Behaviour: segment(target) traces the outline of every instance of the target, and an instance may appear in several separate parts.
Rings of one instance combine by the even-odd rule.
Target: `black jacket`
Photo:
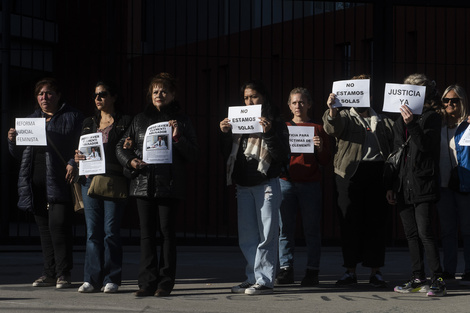
[[[245,140],[248,135],[242,136],[233,171],[232,176],[234,183],[244,186],[254,186],[259,184],[268,179],[279,177],[282,170],[284,170],[289,162],[289,156],[290,150],[288,129],[285,123],[279,120],[273,120],[271,129],[266,133],[262,134],[263,138],[265,141],[272,159],[266,175],[257,171],[258,161],[254,160],[247,161],[243,153],[243,140]],[[222,152],[225,160],[227,160],[231,152],[233,142],[231,130],[230,132],[221,134],[222,146]]]
[[[109,133],[108,142],[104,144],[105,157],[106,161],[106,172],[111,173],[115,175],[122,175],[122,168],[116,156],[116,146],[129,126],[132,120],[132,117],[128,115],[124,115],[117,113],[113,115],[114,120],[113,127]],[[99,127],[99,122],[97,116],[93,116],[85,119],[83,123],[82,134],[83,135],[92,133],[96,133]]]
[[[434,202],[439,200],[439,171],[441,117],[435,110],[425,107],[421,116],[415,116],[413,120],[406,126],[402,117],[399,117],[394,126],[395,135],[394,140],[394,148],[396,149],[406,141],[407,136],[411,136],[410,140],[406,149],[406,158],[399,171],[397,201],[402,204],[415,204],[423,202]],[[392,182],[388,182],[388,189],[391,189]]]
[[[47,124],[46,129],[47,139],[48,143],[46,149],[46,171],[47,197],[48,203],[60,203],[72,201],[70,185],[65,182],[66,166],[63,160],[72,166],[76,167],[74,160],[75,149],[77,149],[81,130],[84,117],[82,113],[67,104],[63,104],[60,109],[56,112]],[[18,207],[23,210],[30,211],[34,211],[34,202],[32,188],[32,171],[34,150],[34,146],[17,146],[16,143],[8,140],[9,150],[12,155],[17,159],[21,159],[21,163],[18,180]],[[30,117],[41,117],[41,110],[37,109]],[[61,156],[59,156],[54,148],[52,148],[51,143],[55,145]]]
[[[135,116],[130,126],[116,147],[116,155],[121,165],[125,167],[131,172],[130,194],[131,196],[151,198],[155,197],[160,198],[174,198],[183,199],[185,196],[186,164],[190,162],[194,162],[197,158],[199,148],[197,142],[195,131],[188,117],[185,115],[173,112],[160,113],[152,106],[147,108],[144,112]],[[181,135],[177,141],[172,141],[172,164],[151,164],[139,170],[130,169],[129,163],[134,158],[142,159],[145,134],[148,127],[155,123],[168,121],[172,119],[177,120]],[[123,149],[123,143],[127,137],[132,138],[134,145],[134,149]]]

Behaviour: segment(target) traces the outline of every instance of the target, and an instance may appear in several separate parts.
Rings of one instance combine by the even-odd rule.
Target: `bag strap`
[[[62,155],[58,149],[48,135],[46,135],[47,139],[47,140],[49,144],[54,150],[66,167],[69,164],[67,163]]]

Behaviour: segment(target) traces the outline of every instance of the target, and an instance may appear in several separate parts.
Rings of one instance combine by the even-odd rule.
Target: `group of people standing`
[[[414,115],[405,104],[400,108],[401,114],[395,121],[369,108],[335,108],[335,93],[329,95],[322,125],[316,123],[309,117],[309,110],[314,104],[307,88],[293,88],[287,102],[292,118],[282,122],[279,107],[274,105],[266,88],[261,81],[249,81],[241,87],[241,98],[245,105],[261,104],[261,134],[233,134],[229,117],[220,122],[222,153],[226,162],[226,184],[236,184],[239,246],[246,260],[246,281],[231,288],[232,293],[271,294],[275,284],[293,284],[296,223],[297,210],[301,213],[307,252],[307,262],[301,286],[318,286],[321,254],[322,186],[323,167],[329,164],[334,151],[334,170],[340,220],[341,240],[345,273],[335,284],[341,286],[357,284],[356,268],[359,263],[371,269],[369,283],[376,287],[388,287],[379,269],[385,265],[386,224],[388,205],[397,205],[409,245],[412,267],[412,279],[393,289],[399,293],[426,292],[429,297],[446,295],[445,279],[456,278],[459,225],[464,242],[465,271],[460,282],[470,286],[470,217],[468,210],[470,195],[470,148],[458,143],[470,121],[467,95],[461,86],[449,86],[441,97],[434,82],[421,73],[405,78],[405,84],[426,86],[426,99],[422,115]],[[194,129],[188,117],[180,112],[176,81],[170,74],[160,73],[150,81],[147,94],[149,102],[144,111],[133,118],[121,112],[118,88],[109,81],[98,81],[94,91],[95,114],[85,119],[81,113],[64,102],[58,82],[50,77],[36,83],[35,91],[38,107],[30,117],[46,118],[47,146],[16,146],[16,130],[12,128],[7,134],[10,153],[21,161],[18,183],[19,208],[33,213],[39,229],[44,260],[43,274],[32,284],[36,287],[54,286],[64,288],[71,287],[73,203],[69,184],[78,180],[81,185],[87,233],[84,281],[78,290],[82,293],[102,291],[106,293],[116,293],[121,283],[122,253],[120,230],[126,199],[101,199],[88,195],[94,175],[78,176],[78,164],[87,157],[77,150],[80,135],[102,133],[107,174],[127,178],[129,195],[136,198],[141,234],[141,255],[136,296],[169,296],[174,287],[176,272],[176,213],[180,202],[185,196],[185,164],[196,161],[199,149]],[[148,164],[143,161],[146,128],[158,122],[168,122],[171,128],[172,164]],[[288,125],[314,127],[314,153],[290,153]],[[431,225],[436,202],[441,226],[444,260],[442,269],[437,242]],[[387,175],[387,157],[401,146],[405,151],[397,175]],[[431,284],[427,283],[423,257],[425,251],[431,273]],[[157,230],[161,238],[161,253],[157,253]],[[352,79],[369,79],[366,74]]]
[[[43,274],[32,283],[34,287],[56,286],[56,288],[71,288],[71,271],[73,266],[72,249],[73,240],[72,227],[74,212],[70,184],[77,180],[81,185],[87,233],[83,283],[77,290],[82,293],[98,292],[115,293],[121,284],[122,264],[122,247],[120,233],[121,222],[127,200],[120,198],[103,199],[90,196],[88,192],[94,175],[78,176],[78,164],[88,157],[77,150],[80,135],[102,133],[107,175],[127,178],[129,195],[135,197],[139,214],[141,237],[141,255],[138,279],[139,289],[134,296],[168,296],[174,287],[176,271],[176,213],[179,203],[185,197],[185,164],[197,159],[198,147],[195,132],[188,117],[179,112],[176,78],[167,73],[160,73],[151,79],[147,94],[149,103],[143,112],[133,118],[121,112],[118,89],[112,82],[100,81],[96,84],[93,96],[96,114],[85,119],[82,113],[63,102],[61,89],[56,79],[46,78],[36,83],[35,91],[38,107],[30,117],[46,117],[47,146],[16,146],[17,131],[13,128],[8,131],[8,143],[11,154],[22,161],[18,180],[19,208],[33,213],[40,232],[44,263]],[[172,164],[148,164],[143,161],[144,138],[148,125],[166,121],[172,127]],[[157,258],[157,228],[160,232],[162,243],[161,258]]]

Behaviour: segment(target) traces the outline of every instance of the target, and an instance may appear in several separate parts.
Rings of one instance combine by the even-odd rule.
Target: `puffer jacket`
[[[129,126],[132,120],[132,117],[128,115],[123,115],[119,113],[113,114],[114,121],[112,129],[109,133],[108,142],[104,144],[105,157],[106,161],[106,169],[107,173],[111,173],[115,175],[123,175],[121,165],[118,160],[116,156],[116,146]],[[92,133],[96,133],[99,127],[99,121],[97,116],[93,116],[85,119],[83,123],[82,134],[83,135]],[[119,171],[116,169],[120,169]]]
[[[61,107],[52,117],[46,126],[47,141],[46,154],[46,185],[47,199],[49,203],[60,203],[72,201],[70,185],[65,182],[66,166],[63,160],[76,168],[76,164],[74,161],[74,152],[78,145],[82,123],[84,118],[83,114],[74,108],[64,103]],[[18,207],[23,210],[34,212],[34,202],[32,188],[32,184],[33,146],[17,146],[16,143],[8,140],[9,150],[12,155],[21,161],[20,169],[18,179]],[[27,117],[36,118],[41,117],[41,110],[37,109],[33,114]],[[56,151],[51,145],[52,142],[55,146],[62,156],[58,155]]]
[[[120,164],[130,172],[131,179],[129,195],[137,197],[154,198],[171,198],[184,199],[186,194],[186,165],[187,163],[196,161],[199,149],[195,132],[189,118],[185,115],[177,113],[160,113],[151,106],[142,113],[135,116],[129,127],[116,147],[116,155]],[[137,170],[130,168],[130,161],[135,158],[143,159],[143,148],[146,130],[150,125],[171,120],[172,119],[177,120],[181,133],[180,137],[172,142],[172,164],[150,164],[141,169]],[[123,143],[128,136],[133,140],[133,149],[123,149]]]
[[[334,158],[334,168],[335,174],[348,181],[355,173],[362,159],[365,139],[367,130],[360,121],[362,118],[353,108],[340,111],[334,118],[329,117],[329,109],[323,114],[323,126],[326,133],[336,138],[336,152]],[[374,110],[370,107],[371,123],[371,130],[376,136],[383,159],[386,160],[391,151],[393,139],[393,124],[392,120],[385,116],[376,114]]]
[[[405,162],[402,162],[398,177],[397,201],[402,204],[415,204],[425,202],[434,202],[439,200],[440,191],[439,178],[439,170],[441,130],[441,116],[433,109],[429,107],[425,107],[421,116],[416,117],[406,126],[402,117],[399,117],[394,126],[395,135],[394,142],[394,148],[396,149],[404,143],[409,135],[411,137],[406,149]],[[391,190],[393,183],[389,181],[386,189]]]

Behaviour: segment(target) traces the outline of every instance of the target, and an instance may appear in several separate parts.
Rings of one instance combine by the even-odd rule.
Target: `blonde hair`
[[[313,104],[313,100],[308,90],[309,89],[307,89],[303,87],[297,87],[293,89],[292,89],[289,95],[288,101],[287,104],[290,105],[292,95],[299,94],[300,94],[306,98],[307,102],[311,105]]]
[[[370,75],[366,74],[361,74],[359,75],[354,76],[350,79],[354,80],[365,79],[370,79],[371,77]]]
[[[428,79],[426,75],[420,73],[412,74],[405,78],[404,83],[405,84],[421,86],[425,86],[426,88],[425,102],[424,105],[432,108],[439,112],[441,107],[441,100],[438,91],[436,87],[436,82]]]
[[[469,115],[468,100],[467,94],[464,88],[457,84],[453,84],[453,85],[448,86],[443,93],[441,100],[443,100],[448,93],[453,90],[460,99],[459,103],[458,103],[460,110],[460,116],[458,122],[459,123],[467,119],[468,115]],[[444,117],[448,116],[447,115],[444,106],[441,111]],[[445,121],[444,118],[443,121]]]

